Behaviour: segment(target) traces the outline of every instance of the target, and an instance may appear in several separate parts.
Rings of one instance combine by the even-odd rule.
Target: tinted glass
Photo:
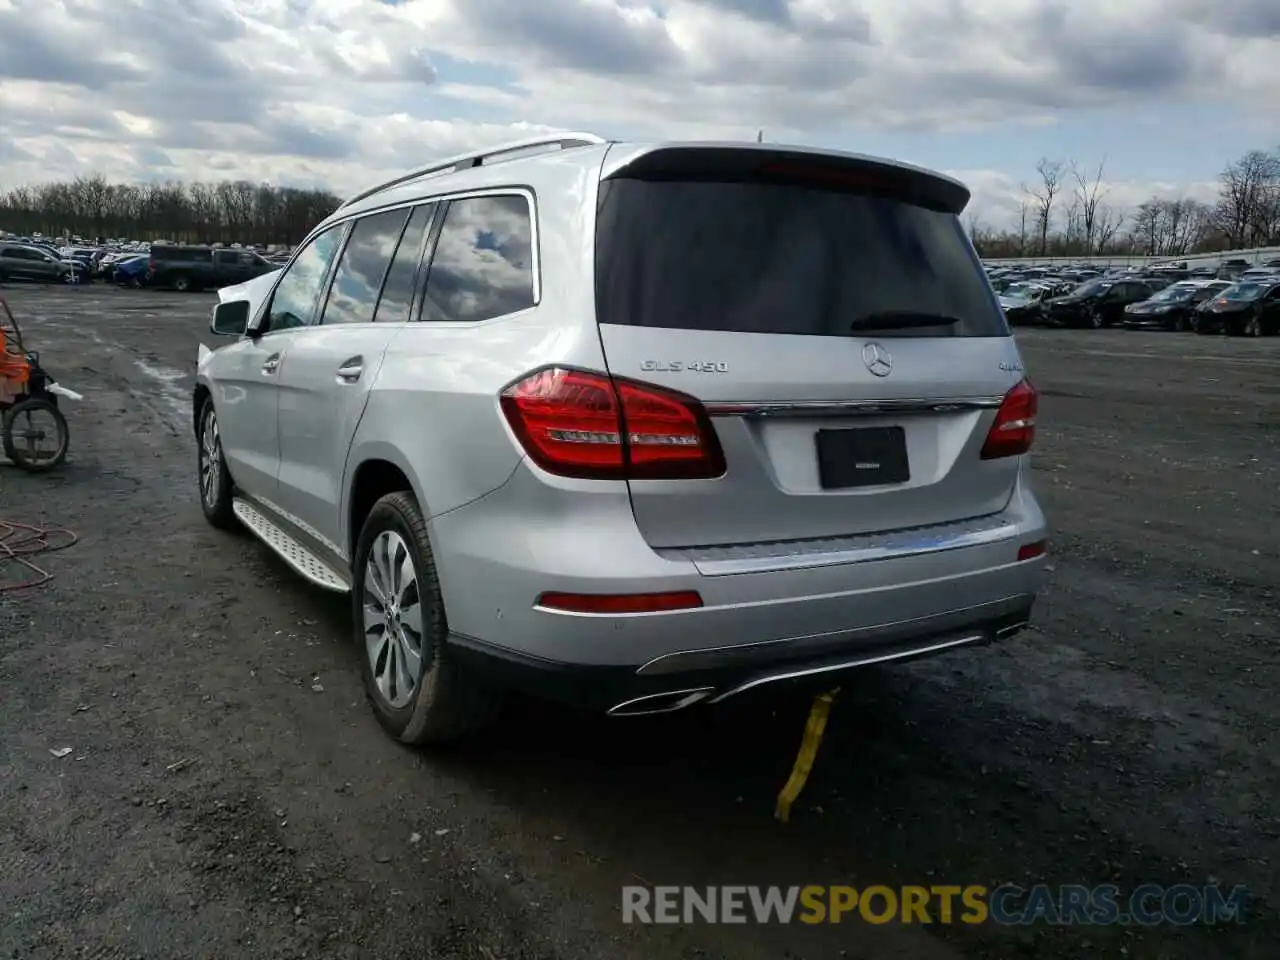
[[[521,310],[534,305],[531,214],[527,200],[521,196],[463,198],[449,204],[429,271],[422,320],[427,321],[477,322]]]
[[[1228,299],[1235,301],[1247,301],[1257,299],[1262,296],[1265,288],[1255,283],[1242,283],[1234,286],[1225,291],[1224,296]]]
[[[408,216],[408,211],[402,208],[365,217],[355,222],[338,264],[323,315],[323,324],[371,322],[383,281]]]
[[[403,322],[409,320],[415,291],[423,240],[436,205],[429,204],[414,208],[385,280],[374,318],[376,322]]]
[[[653,182],[622,178],[604,183],[598,213],[596,263],[597,315],[599,322],[663,328],[850,337],[852,322],[885,312],[958,317],[954,324],[891,331],[900,336],[1006,336],[1008,329],[957,217],[875,194],[836,191],[800,185],[741,182]]]
[[[273,295],[266,324],[266,330],[288,329],[313,323],[322,285],[342,234],[343,225],[338,225],[315,237],[297,256],[281,277]]]

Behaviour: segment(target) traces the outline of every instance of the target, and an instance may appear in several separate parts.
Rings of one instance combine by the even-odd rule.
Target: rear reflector
[[[500,399],[505,416],[526,454],[544,470],[562,476],[596,479],[690,479],[719,477],[725,472],[725,461],[716,433],[704,408],[696,399],[664,388],[591,372],[549,367],[530,375],[504,390]]]
[[[981,450],[981,458],[985,460],[1025,454],[1030,450],[1034,441],[1036,420],[1038,409],[1038,394],[1029,380],[1024,379],[1012,388],[1005,396]]]
[[[703,604],[701,597],[696,591],[676,591],[660,593],[611,595],[605,594],[579,594],[550,592],[539,595],[536,605],[547,609],[577,613],[608,614],[648,613],[700,608]]]
[[[1023,545],[1019,548],[1017,558],[1018,562],[1034,559],[1043,556],[1047,551],[1047,541],[1043,540]]]

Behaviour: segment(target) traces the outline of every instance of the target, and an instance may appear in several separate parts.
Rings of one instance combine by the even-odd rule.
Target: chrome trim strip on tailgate
[[[1020,525],[1003,513],[964,521],[883,533],[780,542],[685,548],[658,548],[655,552],[667,559],[693,563],[704,577],[789,570],[901,558],[1015,540],[1020,534]]]
[[[909,413],[942,413],[999,408],[1003,400],[1002,396],[984,396],[946,399],[942,398],[928,399],[923,398],[837,401],[805,401],[783,402],[760,401],[716,402],[704,404],[710,416],[764,417],[787,416],[874,416]]]

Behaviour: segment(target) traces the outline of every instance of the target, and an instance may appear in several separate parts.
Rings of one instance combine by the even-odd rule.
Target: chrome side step
[[[262,511],[246,500],[238,498],[233,500],[233,512],[246,528],[274,551],[296,572],[311,583],[324,589],[340,593],[350,593],[350,585],[347,579],[324,562],[299,541],[279,526]]]

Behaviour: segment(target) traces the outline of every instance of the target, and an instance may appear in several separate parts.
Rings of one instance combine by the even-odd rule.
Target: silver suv
[[[1044,566],[1045,521],[1028,484],[1037,401],[995,297],[957,218],[970,198],[963,184],[923,169],[856,155],[752,143],[627,144],[582,134],[515,144],[438,163],[357,195],[315,229],[282,270],[221,292],[211,329],[235,342],[200,355],[193,410],[203,511],[214,526],[244,525],[315,585],[350,594],[369,698],[384,728],[406,743],[451,738],[491,718],[503,690],[527,689],[621,716],[665,712],[721,701],[760,687],[1007,638],[1027,624]]]

